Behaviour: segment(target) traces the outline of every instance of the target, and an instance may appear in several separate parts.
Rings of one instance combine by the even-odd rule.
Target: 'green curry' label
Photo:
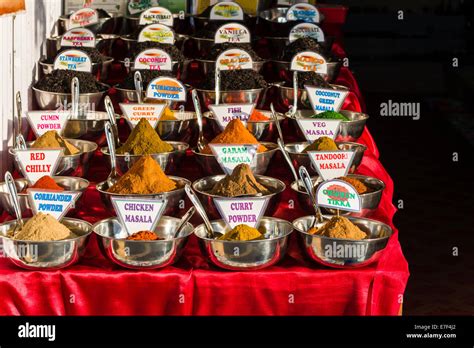
[[[353,186],[342,180],[329,180],[331,181],[326,181],[319,185],[316,194],[317,202],[319,206],[329,208],[355,212],[360,212],[361,208],[361,200],[359,194]]]
[[[209,144],[210,147],[222,169],[225,173],[230,175],[234,169],[236,167],[241,164],[246,164],[250,166],[252,170],[255,170],[256,163],[255,163],[258,145],[259,144]]]
[[[132,129],[137,125],[142,118],[147,119],[152,127],[152,129],[156,127],[163,112],[167,104],[164,103],[160,104],[144,103],[140,104],[134,103],[120,103],[119,105],[125,117]]]

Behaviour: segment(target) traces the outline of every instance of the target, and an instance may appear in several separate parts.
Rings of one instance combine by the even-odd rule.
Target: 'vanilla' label
[[[249,165],[252,170],[256,170],[256,163],[255,163],[258,145],[259,144],[209,144],[209,145],[224,173],[230,175],[237,166],[241,164],[245,164]]]
[[[98,13],[95,9],[91,8],[83,8],[71,14],[69,21],[69,27],[72,28],[84,27],[95,24],[99,22],[99,18]]]
[[[148,98],[165,100],[174,101],[186,101],[186,89],[184,85],[178,80],[173,78],[167,77],[158,77],[151,81],[148,86],[146,92],[146,97]]]
[[[161,70],[172,71],[172,59],[168,53],[160,49],[153,48],[151,49],[147,49],[143,51],[138,54],[134,61],[134,70]]]
[[[300,23],[293,27],[290,31],[289,38],[289,42],[295,41],[301,38],[308,37],[312,38],[320,42],[324,42],[325,40],[324,32],[322,30],[318,25],[311,23]]]
[[[237,20],[242,21],[244,18],[244,13],[240,5],[234,2],[226,1],[215,4],[211,10],[210,15],[210,20]]]
[[[247,122],[251,115],[255,107],[255,104],[220,104],[218,105],[214,104],[210,104],[209,107],[213,114],[213,117],[223,131],[229,122],[235,119],[239,119],[246,126]]]
[[[39,137],[48,131],[53,130],[61,135],[70,116],[70,111],[55,111],[53,110],[49,111],[46,110],[42,111],[27,111],[27,117],[28,121],[36,136]]]
[[[258,226],[260,220],[263,215],[268,203],[269,197],[253,197],[231,198],[215,198],[213,200],[219,212],[224,220],[231,229],[241,224],[244,224],[254,228]]]
[[[294,56],[292,60],[290,69],[293,71],[299,71],[304,72],[311,71],[315,72],[319,74],[327,74],[327,62],[325,58],[321,55],[315,52],[309,51],[305,51],[299,53]]]
[[[300,3],[292,6],[288,9],[286,16],[287,21],[301,21],[313,23],[320,23],[320,15],[318,9],[313,5],[305,3]]]
[[[216,61],[216,66],[221,70],[249,69],[253,69],[253,61],[249,53],[243,50],[239,49],[230,49],[221,53],[218,57]]]
[[[174,31],[170,28],[162,24],[151,24],[142,29],[138,37],[138,42],[151,41],[166,44],[174,44],[175,38]]]
[[[81,192],[62,191],[27,189],[28,197],[34,214],[41,213],[52,215],[57,221],[61,220],[74,205]]]
[[[329,208],[355,212],[360,212],[361,208],[361,200],[359,194],[353,186],[342,180],[331,180],[321,183],[318,187],[316,194],[317,202],[319,206]]]
[[[23,175],[28,181],[31,184],[35,184],[37,180],[46,175],[51,176],[55,174],[56,169],[65,149],[60,149],[27,149],[23,150],[17,149],[15,151],[15,157],[19,164],[20,169]]]
[[[77,71],[92,72],[92,62],[90,56],[86,53],[82,51],[74,49],[71,49],[60,52],[56,57],[54,61],[54,69],[70,70]]]
[[[140,104],[134,103],[118,103],[126,119],[131,126],[132,129],[137,125],[142,118],[147,119],[152,127],[155,129],[163,112],[166,107],[166,103],[158,104],[148,104],[144,103]]]
[[[351,166],[355,153],[354,151],[345,151],[341,150],[339,151],[309,151],[307,152],[314,167],[320,176],[324,181],[346,176]]]
[[[218,28],[215,34],[215,38],[214,39],[215,43],[227,43],[225,42],[234,43],[250,43],[251,36],[248,28],[241,24],[237,23],[227,23]]]
[[[72,29],[68,31],[62,35],[60,43],[61,47],[96,47],[96,38],[94,34],[91,30],[84,28],[78,28],[76,29]]]
[[[322,119],[304,118],[297,118],[297,122],[307,141],[312,142],[323,136],[328,137],[334,140],[338,133],[339,127],[341,120]]]
[[[321,113],[325,111],[334,111],[338,112],[341,108],[345,99],[350,91],[332,89],[322,88],[310,86],[304,86],[307,91],[310,102],[316,114]]]
[[[153,7],[148,9],[147,9],[141,13],[139,21],[139,25],[160,24],[172,27],[174,22],[173,15],[168,9],[161,7]]]

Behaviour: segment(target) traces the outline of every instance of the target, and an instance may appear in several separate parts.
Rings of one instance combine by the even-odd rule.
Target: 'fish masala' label
[[[328,137],[334,140],[337,136],[341,120],[322,119],[306,118],[297,118],[296,120],[307,141],[312,142],[323,136]]]
[[[210,13],[210,20],[237,20],[242,21],[244,18],[244,13],[240,5],[234,2],[229,2],[223,1],[225,2],[220,2],[214,5]]]
[[[324,34],[322,30],[318,25],[311,23],[300,23],[293,27],[290,31],[289,38],[289,42],[295,41],[301,38],[308,37],[312,38],[320,42],[324,42],[325,38]]]
[[[329,208],[355,212],[360,212],[361,208],[361,201],[360,196],[354,187],[346,182],[341,180],[329,180],[331,181],[326,181],[319,185],[317,189],[316,196],[317,202],[319,206]]]
[[[253,69],[253,61],[249,53],[243,50],[239,49],[228,49],[219,55],[216,61],[216,67],[222,70],[248,69]]]
[[[255,161],[257,152],[258,144],[209,144],[209,145],[224,173],[229,175],[233,172],[234,168],[241,164],[246,164],[250,166],[252,170],[256,170],[256,165]]]
[[[308,96],[314,111],[315,111],[316,115],[325,111],[334,111],[338,112],[341,108],[345,99],[349,92],[344,90],[331,89],[308,86],[305,85],[305,89],[307,90]]]
[[[151,81],[148,86],[146,92],[146,97],[148,98],[165,100],[174,101],[186,101],[186,89],[184,85],[178,80],[173,78],[167,77],[158,77]]]
[[[213,200],[220,214],[229,227],[233,228],[240,224],[244,224],[254,228],[258,226],[260,220],[264,213],[268,203],[269,197],[253,197],[231,198],[220,198],[214,197]]]
[[[19,164],[20,170],[25,178],[27,179],[30,184],[34,184],[37,180],[46,175],[53,176],[55,173],[61,157],[63,156],[64,149],[33,149],[32,148],[23,150],[17,149],[15,151],[15,158]]]
[[[132,129],[137,125],[142,118],[147,119],[152,127],[152,128],[156,128],[156,127],[163,112],[166,107],[167,103],[157,104],[148,104],[144,103],[140,104],[134,103],[118,103],[126,119],[130,125]]]
[[[341,150],[339,151],[309,151],[307,152],[314,167],[320,176],[324,181],[346,176],[351,166],[354,157],[355,151],[345,151]]]
[[[67,214],[67,213],[74,205],[81,192],[64,191],[60,191],[32,189],[27,190],[29,200],[34,214],[41,213],[52,215],[58,221]]]
[[[70,111],[58,111],[52,110],[50,111],[44,110],[40,111],[27,111],[27,117],[28,121],[36,136],[39,137],[48,131],[53,130],[61,135],[63,132],[67,121],[70,116]]]
[[[75,49],[70,49],[60,52],[56,57],[54,61],[53,69],[57,69],[77,71],[92,72],[92,64],[90,56],[86,53],[82,51]]]
[[[147,49],[139,53],[136,57],[134,61],[134,70],[161,70],[172,71],[172,60],[169,54],[163,50],[155,48],[150,48],[152,49]]]
[[[299,53],[294,56],[292,60],[290,69],[293,71],[299,71],[303,72],[312,71],[317,73],[327,75],[327,62],[325,58],[321,55],[315,52],[309,51],[305,51]]]
[[[301,21],[313,23],[320,23],[320,15],[318,9],[313,5],[305,3],[299,3],[301,4],[296,4],[290,7],[287,12],[286,17],[287,21]]]
[[[227,23],[218,28],[215,34],[214,42],[217,44],[220,43],[227,43],[225,42],[234,43],[250,43],[250,39],[251,37],[249,29],[243,25],[238,23]]]
[[[240,119],[245,126],[248,120],[252,113],[255,107],[255,104],[248,103],[250,104],[221,104],[217,105],[215,104],[211,104],[207,107],[212,111],[213,117],[216,121],[223,131],[229,122],[235,119]]]
[[[84,27],[95,24],[99,22],[99,18],[98,13],[95,9],[91,8],[83,8],[71,14],[70,18],[69,19],[69,28],[73,28]]]
[[[60,43],[61,47],[96,47],[96,38],[94,34],[91,30],[84,28],[78,28],[76,29],[72,29],[68,31],[62,35]]]
[[[153,7],[148,9],[147,9],[141,13],[139,21],[139,25],[160,24],[165,25],[172,28],[174,22],[173,15],[169,10],[163,7]]]
[[[162,24],[150,24],[141,30],[138,37],[138,42],[151,41],[166,44],[174,44],[175,38],[174,31],[170,28]]]

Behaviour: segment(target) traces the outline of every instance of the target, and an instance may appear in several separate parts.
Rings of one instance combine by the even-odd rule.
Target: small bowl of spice
[[[107,210],[111,213],[115,212],[111,199],[114,196],[122,197],[143,198],[164,198],[168,200],[167,206],[164,213],[172,215],[178,212],[181,200],[184,200],[184,188],[186,184],[191,184],[191,182],[185,178],[174,176],[166,176],[158,162],[148,155],[139,158],[126,173],[119,177],[117,181],[112,186],[106,181],[97,184],[96,187]]]
[[[23,217],[29,217],[33,215],[28,197],[27,189],[41,189],[61,192],[62,191],[75,192],[79,194],[74,205],[75,206],[68,211],[68,214],[73,215],[81,208],[81,197],[83,193],[89,185],[89,181],[83,178],[62,176],[55,176],[51,177],[46,175],[37,180],[34,184],[29,185],[28,180],[24,178],[17,179],[14,181],[18,194],[18,199],[21,213]],[[6,182],[0,182],[0,204],[10,216],[15,216],[15,212],[10,197]]]
[[[242,123],[239,119],[234,119],[228,123],[224,131],[211,140],[209,144],[259,144],[255,160],[255,164],[252,169],[255,174],[262,175],[266,172],[269,164],[278,147],[275,143],[265,142],[259,142]],[[193,153],[205,174],[212,175],[223,172],[209,145],[206,145],[201,152],[197,148],[193,149]]]
[[[314,224],[315,216],[304,216],[293,221],[294,228],[298,233],[301,245],[306,255],[312,260],[322,265],[334,268],[341,268],[348,269],[362,267],[366,266],[378,260],[383,252],[393,231],[391,227],[381,222],[364,218],[355,217],[333,216],[325,216],[325,221]]]
[[[160,119],[156,128],[159,135],[163,140],[170,141],[179,141],[189,143],[195,139],[198,131],[197,117],[195,112],[191,111],[173,110],[168,107],[166,107]]]
[[[173,264],[178,261],[182,254],[188,238],[192,234],[193,226],[188,222],[183,228],[176,237],[177,228],[179,227],[180,219],[168,216],[162,216],[154,230],[155,231],[140,231],[129,235],[117,218],[113,217],[98,222],[92,228],[97,237],[99,247],[104,256],[112,262],[122,267],[133,269],[156,269],[165,267]]]
[[[278,138],[278,134],[277,127],[271,115],[271,111],[265,110],[260,110],[254,109],[247,121],[246,127],[257,140],[262,141],[273,141]],[[214,117],[213,111],[209,111],[202,114],[206,119],[206,123],[210,123],[212,129],[215,135],[219,134],[221,130],[218,123]],[[281,122],[286,118],[280,113],[276,113],[278,122]]]
[[[0,237],[3,243],[3,251],[7,258],[14,264],[19,267],[31,270],[55,270],[64,268],[72,265],[77,262],[84,253],[88,238],[91,232],[91,224],[82,220],[70,218],[63,218],[60,222],[48,214],[39,213],[28,219],[23,219],[23,226],[19,226],[16,220],[13,220],[0,224]]]
[[[142,118],[133,129],[126,142],[116,150],[116,160],[117,170],[121,173],[125,173],[142,157],[146,155],[150,156],[159,164],[163,171],[169,173],[175,171],[177,166],[183,157],[189,145],[183,142],[163,141],[147,119]],[[101,151],[107,159],[107,163],[110,163],[110,155],[108,147],[103,147]]]
[[[295,168],[299,168],[301,166],[305,166],[311,175],[317,175],[317,171],[313,167],[311,160],[306,152],[311,151],[333,151],[342,150],[355,152],[349,173],[354,173],[362,161],[365,152],[367,148],[365,145],[353,142],[336,142],[328,137],[324,136],[319,138],[312,143],[308,142],[301,142],[285,144],[285,148],[291,159]]]
[[[355,174],[349,174],[346,176],[337,179],[345,181],[353,186],[360,196],[361,202],[361,211],[358,213],[340,211],[340,215],[346,215],[362,217],[368,217],[378,208],[385,186],[384,182],[379,179],[367,176]],[[292,190],[296,192],[300,204],[305,211],[309,212],[313,212],[314,210],[310,197],[305,189],[301,180],[298,180],[298,182],[294,181],[290,186]],[[315,189],[321,182],[321,178],[317,176],[311,178]],[[325,213],[336,214],[335,209],[321,208]]]
[[[288,237],[293,230],[292,224],[285,220],[264,216],[261,219],[258,225],[254,228],[244,224],[238,225],[232,229],[222,220],[215,220],[210,222],[214,233],[217,232],[221,234],[218,238],[209,238],[208,232],[204,224],[200,225],[195,228],[194,233],[198,238],[199,244],[207,260],[212,264],[223,269],[240,271],[251,270],[256,270],[270,267],[280,261],[284,257],[286,253]]]
[[[220,214],[214,203],[214,198],[229,197],[239,197],[243,196],[254,197],[265,197],[269,199],[266,211],[266,215],[271,215],[277,210],[282,194],[286,187],[282,181],[270,177],[253,174],[249,165],[245,164],[241,164],[235,167],[231,175],[218,175],[201,178],[194,182],[192,186],[210,218],[219,218]]]

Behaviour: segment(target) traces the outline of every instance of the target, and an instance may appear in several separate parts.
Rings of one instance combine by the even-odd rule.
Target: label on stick
[[[305,3],[300,3],[294,5],[289,8],[286,15],[286,19],[289,21],[301,21],[313,23],[320,23],[320,15],[318,9],[313,5]]]
[[[221,70],[249,69],[253,69],[253,61],[249,53],[241,49],[230,49],[225,51],[219,55],[216,61],[216,66]]]
[[[353,151],[342,151],[307,151],[308,155],[320,177],[325,181],[341,177],[346,176],[351,166],[355,152]]]
[[[234,43],[250,43],[250,38],[251,38],[249,29],[243,25],[238,23],[229,23],[223,25],[217,29],[214,39],[215,43],[227,43],[225,42]]]
[[[244,13],[240,5],[234,2],[227,1],[223,1],[216,4],[212,7],[210,14],[210,20],[237,20],[242,21],[244,18]]]
[[[69,19],[69,26],[70,28],[74,28],[83,27],[95,24],[99,22],[99,18],[98,13],[95,9],[91,8],[83,8],[71,14],[70,18]]]
[[[258,148],[258,144],[209,144],[209,145],[217,160],[223,170],[226,174],[230,175],[234,169],[236,167],[241,164],[248,164],[253,171],[256,165],[255,160]]]
[[[57,55],[54,61],[53,69],[57,69],[77,71],[92,72],[92,62],[90,56],[86,53],[82,51],[74,49],[70,49],[62,52]]]
[[[173,78],[167,77],[159,77],[152,80],[149,84],[146,91],[146,97],[148,98],[165,100],[174,101],[186,101],[186,89],[184,85],[178,80]]]
[[[172,60],[169,54],[163,50],[155,48],[147,49],[143,51],[138,54],[134,61],[134,70],[161,70],[172,71]]]
[[[323,88],[308,86],[305,85],[308,95],[314,111],[317,114],[321,113],[325,111],[334,111],[338,112],[341,108],[345,99],[349,92],[344,90],[339,90]]]
[[[324,42],[325,38],[324,34],[322,30],[318,25],[311,23],[300,23],[293,27],[290,31],[289,38],[289,42],[292,42],[304,37],[309,37],[314,39],[320,42]]]
[[[311,71],[315,72],[319,74],[327,74],[327,63],[325,58],[321,55],[315,52],[309,51],[305,51],[299,53],[294,56],[292,60],[290,69],[293,71],[299,71],[304,72]]]
[[[316,194],[317,204],[322,207],[337,209],[354,212],[360,212],[361,208],[361,202],[359,194],[353,186],[342,180],[332,180],[321,183],[318,187]]]
[[[61,44],[60,42],[61,47],[95,47],[96,43],[96,39],[94,34],[91,30],[84,28],[78,28],[76,29],[72,29],[63,34],[61,38]]]
[[[24,177],[28,180],[30,184],[34,184],[37,180],[46,175],[53,176],[59,163],[60,157],[63,155],[64,149],[27,149],[25,150],[15,149],[15,157],[19,164],[20,169]]]
[[[138,37],[138,42],[151,41],[166,44],[174,44],[175,39],[175,35],[173,30],[165,25],[159,24],[151,24],[142,29]]]
[[[322,119],[302,118],[297,118],[296,120],[307,141],[313,142],[319,138],[324,136],[329,137],[334,140],[338,133],[339,127],[341,120]]]
[[[256,228],[260,220],[263,215],[268,203],[269,197],[243,197],[241,198],[214,198],[214,202],[219,212],[230,228],[234,228],[238,225],[243,224]]]
[[[60,135],[64,132],[65,125],[70,115],[70,111],[57,111],[53,110],[49,111],[45,110],[43,111],[27,111],[27,117],[28,121],[34,132],[37,137],[41,136],[48,131],[54,130]]]
[[[133,129],[137,125],[142,118],[144,118],[148,120],[153,129],[156,127],[163,112],[167,105],[166,103],[158,104],[152,104],[124,103],[118,103],[126,119]]]
[[[143,25],[156,24],[156,23],[168,26],[168,27],[172,27],[174,22],[173,15],[169,10],[163,7],[153,7],[148,9],[147,9],[141,13],[139,21],[139,25]]]
[[[242,123],[246,126],[247,122],[253,111],[255,107],[255,104],[220,104],[218,105],[214,104],[210,104],[208,107],[212,112],[215,119],[223,131],[229,122],[235,119],[240,119]]]
[[[32,208],[34,214],[40,213],[51,214],[57,221],[61,220],[74,205],[80,193],[81,192],[60,191],[46,190],[32,189],[28,189],[28,198],[31,204]]]

